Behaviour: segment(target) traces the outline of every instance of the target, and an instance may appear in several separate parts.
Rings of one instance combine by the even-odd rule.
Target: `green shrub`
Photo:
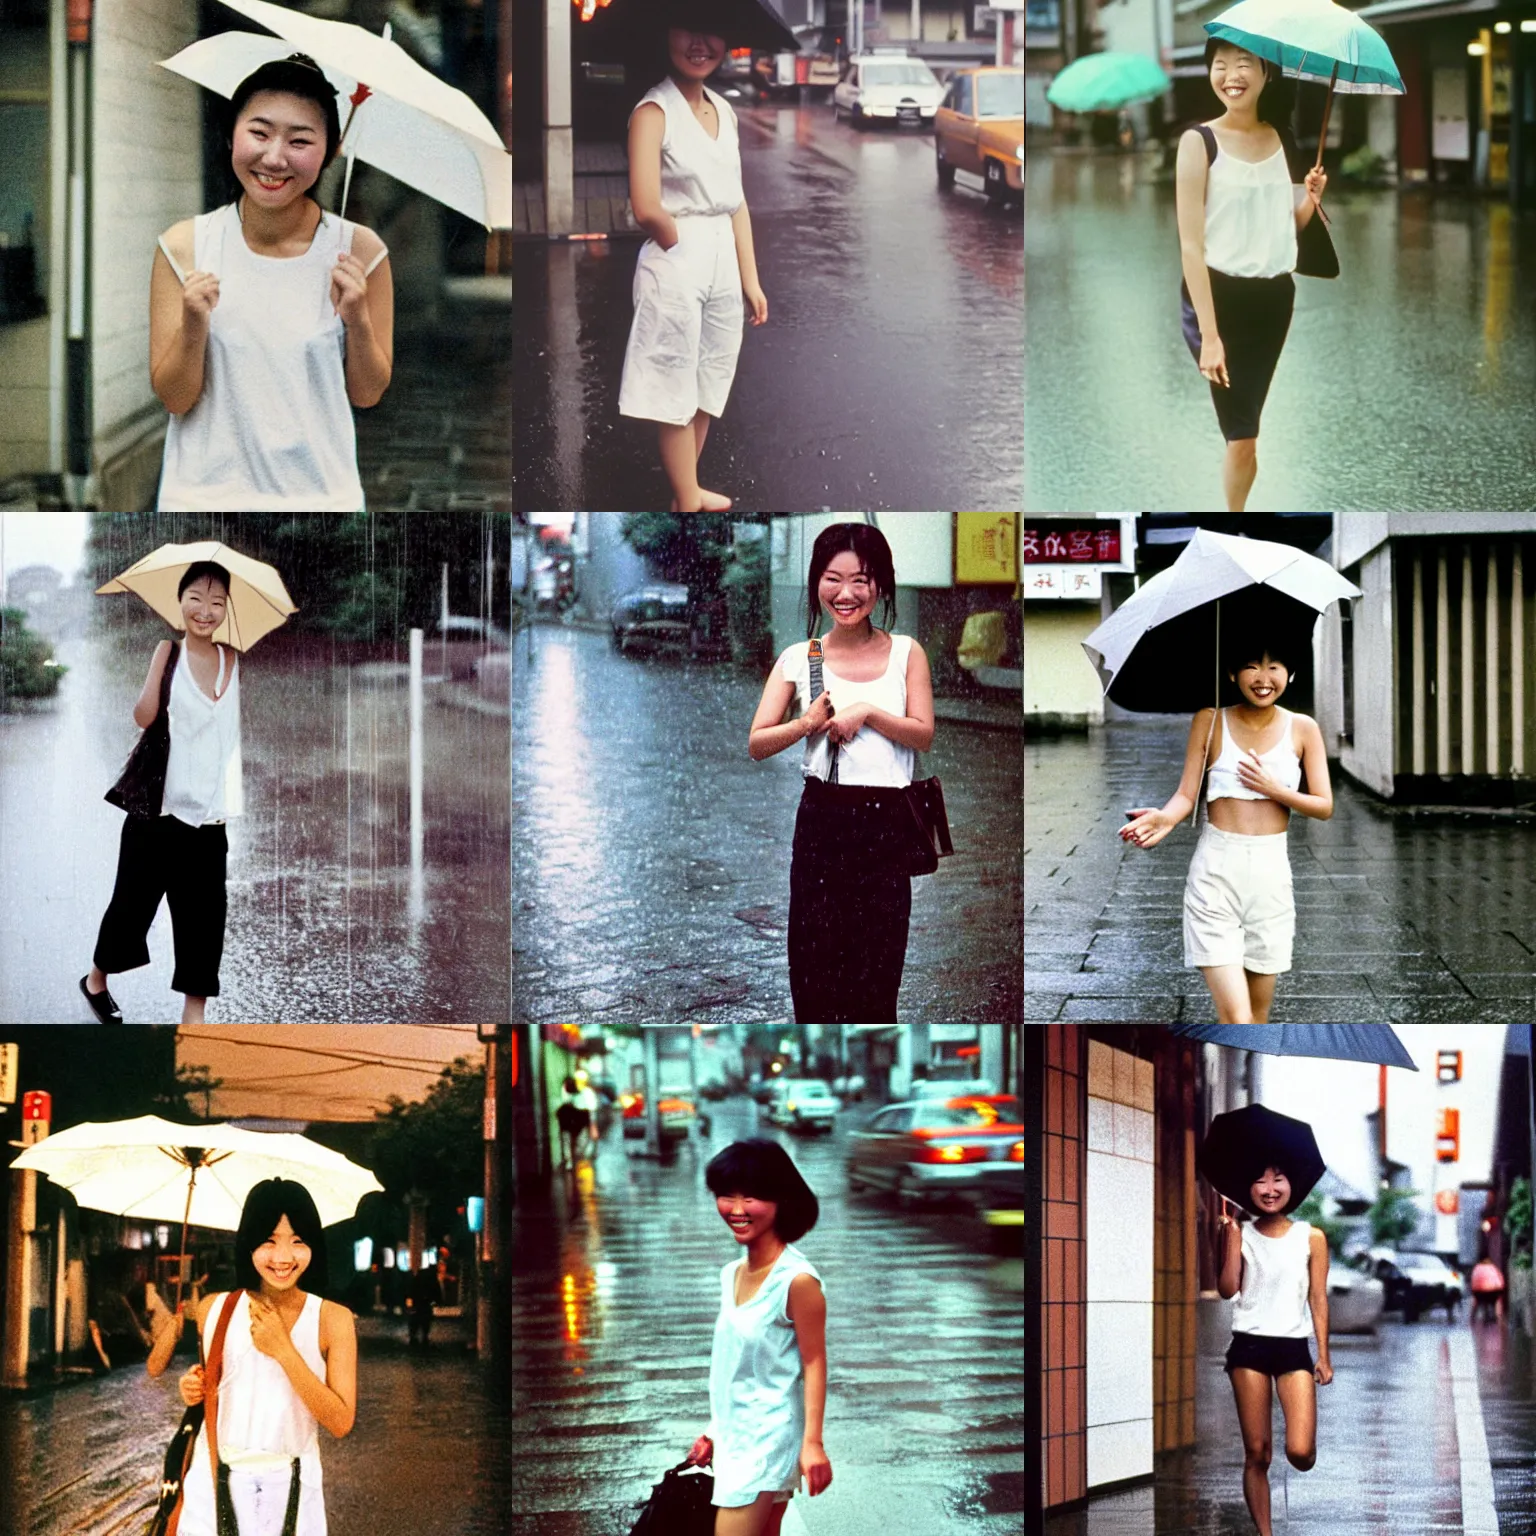
[[[39,699],[52,697],[57,692],[61,678],[68,669],[52,660],[52,643],[27,629],[24,610],[16,608],[0,608],[0,708],[6,707],[12,699]]]
[[[1419,1192],[1383,1186],[1368,1213],[1374,1244],[1395,1246],[1411,1235],[1419,1225],[1420,1211],[1414,1203],[1419,1197]]]
[[[1364,145],[1344,158],[1340,165],[1342,179],[1370,183],[1382,179],[1385,163],[1384,157],[1369,145]]]
[[[1525,1270],[1532,1269],[1532,1194],[1531,1181],[1526,1177],[1515,1179],[1511,1186],[1509,1204],[1505,1219],[1505,1231],[1510,1241],[1513,1267]]]

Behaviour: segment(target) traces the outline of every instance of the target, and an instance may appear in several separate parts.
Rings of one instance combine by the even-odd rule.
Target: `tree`
[[[1511,1261],[1512,1268],[1530,1271],[1532,1267],[1532,1188],[1530,1179],[1521,1177],[1514,1180],[1511,1186],[1507,1213],[1505,1219],[1505,1231],[1510,1243]]]
[[[53,660],[51,643],[27,628],[24,609],[0,608],[0,708],[6,707],[11,699],[38,699],[51,697],[57,692],[61,678],[68,669]]]
[[[419,1199],[426,1201],[432,1226],[440,1231],[469,1195],[482,1193],[484,1167],[482,1131],[485,1084],[484,1063],[460,1057],[444,1069],[424,1100],[410,1103],[391,1095],[388,1109],[377,1116],[372,1165],[388,1196],[398,1200]]]
[[[622,537],[639,554],[655,563],[667,580],[688,585],[698,594],[712,595],[718,590],[722,571],[732,543],[731,517],[720,513],[665,513],[643,512],[624,514]]]
[[[1383,1185],[1368,1213],[1374,1244],[1395,1246],[1413,1234],[1420,1222],[1421,1214],[1415,1202],[1420,1198],[1420,1192]]]

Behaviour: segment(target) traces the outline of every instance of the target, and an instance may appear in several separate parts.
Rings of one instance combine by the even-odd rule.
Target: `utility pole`
[[[481,1265],[477,1307],[477,1347],[490,1391],[497,1401],[506,1401],[510,1395],[510,1274],[508,1262],[511,1184],[509,1179],[511,1131],[511,1025],[482,1026],[481,1036],[485,1045],[485,1103],[483,1127],[485,1220],[481,1238]]]

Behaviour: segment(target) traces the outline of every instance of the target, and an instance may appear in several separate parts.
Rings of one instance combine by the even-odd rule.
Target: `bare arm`
[[[146,1363],[147,1374],[152,1378],[158,1378],[169,1365],[183,1331],[184,1321],[184,1310],[179,1306],[173,1315],[163,1320],[160,1330],[155,1336]]]
[[[813,1497],[822,1492],[832,1479],[832,1470],[823,1445],[827,1374],[825,1335],[826,1305],[822,1287],[812,1275],[800,1274],[791,1280],[786,1309],[794,1326],[804,1374],[805,1424],[801,1449],[801,1470]]]
[[[1308,792],[1288,789],[1254,768],[1258,759],[1248,752],[1239,762],[1238,773],[1240,782],[1293,811],[1315,819],[1329,820],[1333,813],[1333,801],[1325,747],[1318,724],[1309,717],[1300,717],[1296,724],[1303,734],[1302,763]]]
[[[1194,307],[1203,339],[1215,338],[1218,334],[1208,268],[1205,259],[1205,203],[1209,170],[1206,145],[1202,136],[1192,128],[1181,135],[1176,162],[1176,201],[1182,272]]]
[[[656,102],[646,102],[636,109],[630,119],[628,139],[629,183],[630,203],[636,223],[663,249],[670,249],[679,240],[676,222],[664,209],[661,202],[661,155],[665,126],[665,113]]]
[[[1328,1340],[1329,1324],[1327,1279],[1330,1259],[1326,1238],[1320,1230],[1312,1229],[1309,1244],[1309,1301],[1318,1347],[1315,1375],[1320,1384],[1327,1384],[1332,1374]]]
[[[832,715],[829,697],[824,691],[804,716],[786,722],[784,717],[795,696],[795,685],[783,677],[777,662],[767,681],[749,731],[749,756],[755,761],[762,761],[811,736],[825,730]]]
[[[1218,1279],[1218,1293],[1224,1299],[1230,1299],[1238,1294],[1241,1288],[1243,1262],[1241,1231],[1239,1224],[1229,1215],[1223,1214],[1219,1231],[1224,1245]]]
[[[373,231],[360,227],[355,234],[353,253],[358,279],[365,283],[364,303],[346,323],[345,375],[349,402],[363,409],[379,403],[392,378],[394,305],[391,262],[387,256],[369,275],[365,270],[383,248],[383,243]]]
[[[182,414],[190,410],[200,397],[204,380],[204,367],[212,306],[217,304],[217,280],[191,270],[194,251],[191,221],[168,230],[165,239],[175,252],[187,278],[185,289],[163,252],[157,247],[153,260],[150,296],[150,355],[152,388],[171,414]]]
[[[171,651],[172,642],[166,640],[159,643],[154,654],[141,694],[133,709],[133,719],[141,729],[151,725],[159,713],[159,700],[162,677]]]
[[[766,324],[768,316],[768,303],[762,289],[756,264],[752,228],[747,204],[744,199],[732,216],[732,225],[742,287],[750,312],[752,325]]]
[[[352,1313],[338,1304],[327,1301],[322,1303],[320,1342],[326,1365],[326,1379],[322,1382],[298,1352],[280,1319],[274,1317],[273,1325],[283,1336],[274,1349],[268,1350],[253,1328],[253,1341],[263,1353],[271,1353],[284,1370],[295,1391],[321,1425],[338,1439],[349,1433],[355,1421],[356,1399],[356,1334]],[[254,1318],[261,1303],[253,1299],[252,1310]]]
[[[1133,821],[1119,830],[1121,838],[1145,848],[1153,847],[1193,811],[1197,802],[1208,749],[1213,758],[1220,750],[1221,723],[1213,708],[1200,710],[1193,718],[1187,743],[1185,761],[1179,787],[1162,809],[1141,809]]]

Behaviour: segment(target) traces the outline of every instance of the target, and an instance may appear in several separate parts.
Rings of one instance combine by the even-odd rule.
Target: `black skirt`
[[[1275,1378],[1296,1371],[1312,1374],[1314,1365],[1308,1342],[1305,1338],[1278,1337],[1234,1331],[1226,1356],[1224,1368],[1229,1375],[1235,1367],[1254,1370]]]
[[[1261,415],[1291,321],[1295,295],[1294,279],[1289,273],[1267,278],[1239,278],[1208,268],[1218,332],[1224,347],[1229,386],[1210,383],[1210,391],[1224,438],[1228,441],[1258,438]],[[1198,366],[1201,349],[1199,323],[1187,287],[1181,283],[1183,336]]]

